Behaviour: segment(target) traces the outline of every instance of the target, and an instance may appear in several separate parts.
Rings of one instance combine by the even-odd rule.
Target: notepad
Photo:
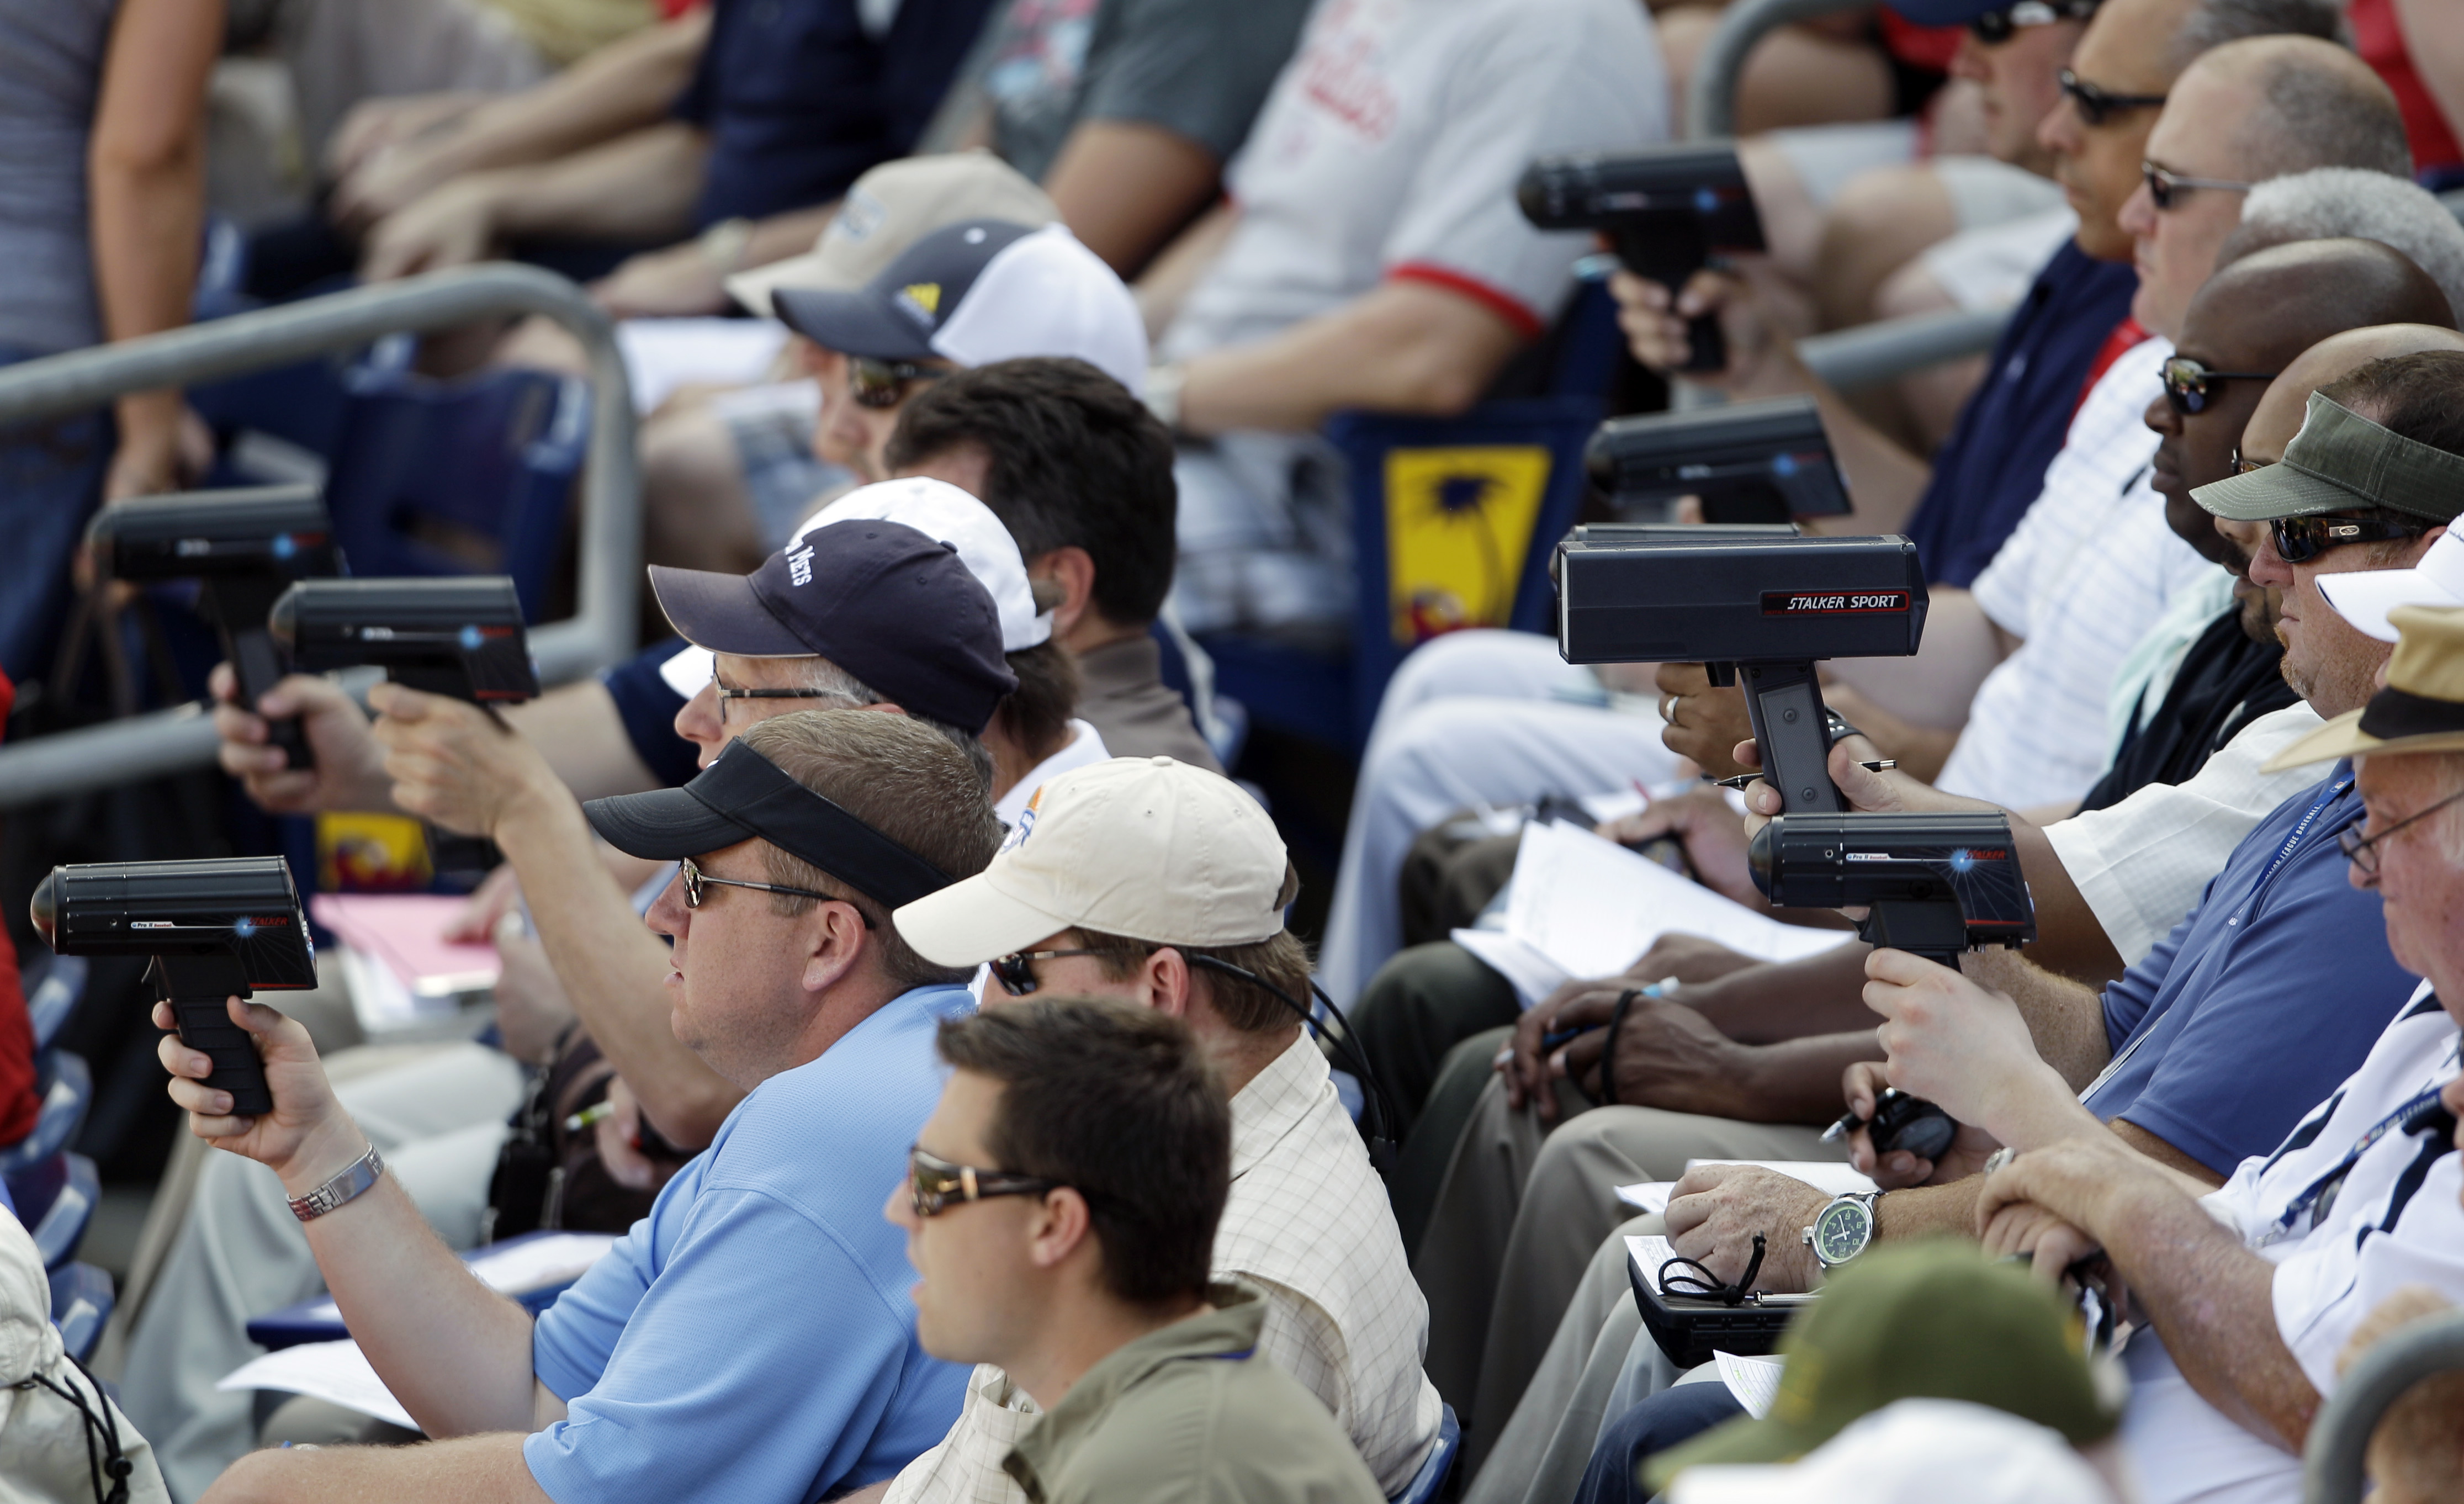
[[[1732,1395],[1753,1419],[1760,1420],[1767,1416],[1776,1397],[1784,1365],[1782,1359],[1768,1357],[1743,1357],[1720,1350],[1713,1355],[1716,1371]]]
[[[418,894],[319,894],[311,898],[311,914],[347,947],[382,963],[418,1003],[448,1003],[461,994],[487,990],[494,986],[501,966],[493,944],[447,941],[444,932],[468,902],[460,896]]]
[[[217,1390],[273,1390],[308,1396],[410,1429],[418,1429],[417,1424],[380,1380],[355,1341],[346,1339],[294,1345],[256,1359],[217,1382]]]
[[[1687,1161],[1687,1171],[1705,1164],[1724,1163],[1750,1164],[1799,1180],[1833,1197],[1879,1191],[1878,1184],[1844,1161],[1736,1161],[1695,1159]],[[1646,1214],[1664,1214],[1675,1182],[1645,1182],[1616,1186],[1616,1192],[1621,1201]]]
[[[1687,934],[1708,939],[1759,961],[1793,961],[1835,948],[1851,939],[1847,932],[1785,924],[1739,904],[1617,844],[1571,824],[1534,824],[1524,827],[1507,905],[1503,930],[1455,930],[1451,939],[1505,976],[1528,1008],[1567,980],[1613,976],[1624,970],[1666,934]]]

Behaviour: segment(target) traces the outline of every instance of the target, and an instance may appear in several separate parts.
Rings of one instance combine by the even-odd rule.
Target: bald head
[[[2373,239],[2341,237],[2295,241],[2233,254],[2240,248],[2228,244],[2229,257],[2194,299],[2192,323],[2209,326],[2224,310],[2237,310],[2255,326],[2249,347],[2263,365],[2244,367],[2281,369],[2319,343],[2348,332],[2365,333],[2383,325],[2450,327],[2453,322],[2445,294],[2428,274],[2403,254]]]
[[[2321,166],[2357,167],[2409,178],[2412,166],[2398,103],[2387,85],[2350,49],[2313,36],[2281,34],[2248,37],[2223,44],[2200,55],[2185,73],[2180,85],[2203,96],[2211,91],[2241,93],[2250,100],[2250,110],[2233,136],[2240,178],[2253,182]]]
[[[2247,458],[2279,461],[2285,447],[2299,431],[2310,393],[2372,361],[2425,351],[2464,351],[2464,336],[2453,329],[2420,322],[2353,329],[2319,342],[2293,360],[2270,386],[2245,430],[2242,450]]]

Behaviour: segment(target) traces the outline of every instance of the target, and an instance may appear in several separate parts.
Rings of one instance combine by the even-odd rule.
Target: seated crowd
[[[215,29],[128,0],[70,23],[0,0],[0,33],[58,66],[0,59],[0,92],[75,125],[95,210],[0,299],[0,362],[183,323],[206,185],[205,78],[257,26],[297,75],[316,198],[249,232],[247,291],[266,299],[510,257],[590,279],[643,403],[644,596],[671,636],[519,705],[296,673],[250,703],[228,663],[207,677],[220,768],[266,814],[412,816],[502,853],[448,934],[498,951],[495,1033],[411,1048],[359,1043],[269,995],[228,1005],[261,1058],[274,1107],[246,1117],[175,1031],[159,1055],[200,1154],[164,1185],[98,1398],[135,1471],[109,1498],[810,1501],[1978,1499],[2292,1504],[2321,1411],[2375,1344],[2464,1307],[2464,36],[2426,0],[1901,0],[1775,33],[1744,64],[1733,103],[1769,247],[1662,286],[1525,218],[1515,185],[1535,157],[1675,140],[1716,8],[1633,0],[772,0],[236,4]],[[1210,639],[1339,652],[1385,566],[1353,557],[1355,491],[1328,420],[1356,409],[1432,421],[1545,390],[1587,278],[1606,282],[1633,390],[1813,399],[1854,507],[1806,532],[1904,535],[1926,585],[1921,652],[1823,664],[1829,774],[1851,811],[2002,818],[2035,914],[2032,942],[1940,962],[1854,937],[1863,913],[1773,907],[1754,837],[1783,812],[1739,688],[1697,663],[1571,666],[1547,635],[1464,629],[1414,648],[1374,707],[1316,954],[1293,929],[1310,856],[1243,769],[1206,688]],[[61,518],[199,478],[210,442],[174,391],[6,445],[0,684],[43,682],[92,571]],[[1548,878],[1522,860],[1556,822],[1639,852],[1585,901],[1648,918],[1675,886],[1727,936],[1787,934],[1776,960],[1663,923],[1620,971],[1534,979],[1490,941]],[[263,1315],[325,1295],[412,1430],[308,1396],[226,1387]],[[1843,390],[1797,342],[1902,313],[2010,309],[1990,354]],[[2464,1375],[2398,1400],[2369,1446],[2375,1496],[2404,1504],[2464,1492]],[[463,1253],[532,1228],[614,1233],[599,1261],[536,1312],[471,1277]],[[1678,1272],[1730,1311],[1790,1313],[1774,1378],[1662,1331],[1656,1296]],[[583,369],[571,338],[528,320],[430,337],[423,370]],[[0,1131],[32,1127],[32,1039],[11,984],[1,1017]],[[1952,1120],[1929,1154],[1874,1138],[1893,1091]],[[86,1460],[60,1443],[50,1493],[82,1498]],[[36,1321],[25,1383],[60,1367]]]

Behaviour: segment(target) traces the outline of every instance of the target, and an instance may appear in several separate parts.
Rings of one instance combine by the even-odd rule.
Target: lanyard
[[[2277,872],[2300,846],[2322,811],[2352,786],[2354,778],[2349,773],[2330,785],[2296,824],[2252,888],[2245,905],[2255,904]],[[2154,1026],[2162,1014],[2144,1020],[2136,1035],[2079,1095],[2083,1104],[2103,1087],[2110,1078],[2124,1066],[2154,1032]],[[2166,1011],[2181,1001],[2178,993]]]
[[[2337,1164],[2317,1178],[2272,1221],[2258,1240],[2257,1247],[2266,1247],[2291,1236],[2294,1228],[2315,1207],[2317,1216],[2324,1216],[2332,1205],[2336,1192],[2361,1158],[2383,1138],[2400,1126],[2410,1132],[2426,1108],[2436,1105],[2445,1082],[2427,1087],[2366,1130]]]

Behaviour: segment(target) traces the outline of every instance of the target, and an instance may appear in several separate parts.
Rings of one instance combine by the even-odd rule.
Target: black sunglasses
[[[987,964],[994,979],[1011,995],[1023,997],[1034,993],[1041,984],[1032,971],[1032,963],[1039,961],[1078,956],[1089,956],[1119,953],[1087,948],[1063,949],[1011,953],[996,958]]]
[[[842,897],[810,890],[711,876],[703,873],[692,858],[686,858],[679,861],[680,876],[688,910],[698,910],[705,902],[707,886],[730,886],[769,893],[804,897],[825,902],[847,902],[868,929],[872,928],[872,921],[860,907]]]
[[[1041,1195],[1058,1187],[1055,1182],[1008,1171],[983,1169],[946,1161],[916,1146],[910,1147],[910,1187],[912,1207],[919,1218],[931,1218],[956,1205],[1002,1196]]]
[[[2101,126],[2113,115],[2124,110],[2160,107],[2167,101],[2166,95],[2128,95],[2112,93],[2079,78],[2071,69],[2064,67],[2057,75],[2060,90],[2071,101],[2084,123],[2090,127]]]
[[[2213,371],[2192,357],[2177,355],[2166,360],[2161,368],[2161,378],[2167,399],[2176,412],[2187,416],[2202,412],[2224,382],[2241,380],[2272,381],[2277,373]]]
[[[2019,0],[2016,4],[1971,18],[1967,24],[1969,31],[1984,46],[1998,46],[2009,41],[2019,30],[2053,24],[2065,19],[2083,19],[2094,14],[2101,0]]]
[[[903,399],[911,383],[937,380],[948,372],[907,362],[893,362],[866,357],[849,357],[850,398],[859,406],[877,410],[896,407]]]
[[[2143,176],[2155,208],[2160,211],[2169,211],[2180,199],[2195,188],[2230,191],[2247,191],[2256,186],[2250,182],[2195,177],[2177,173],[2143,159]]]
[[[2237,444],[2232,451],[2231,459],[2233,470],[2235,475],[2246,475],[2277,463],[2278,461],[2248,458],[2243,455]]]
[[[2378,848],[2380,843],[2419,821],[2464,799],[2463,790],[2436,802],[2373,835],[2364,836],[2360,826],[2348,827],[2338,835],[2339,846],[2343,855],[2365,875],[2376,876],[2378,870]]]
[[[2328,550],[2355,543],[2417,538],[2427,531],[2431,523],[2374,518],[2356,518],[2328,515],[2312,515],[2274,519],[2269,523],[2273,544],[2280,559],[2288,564],[2308,562]]]

